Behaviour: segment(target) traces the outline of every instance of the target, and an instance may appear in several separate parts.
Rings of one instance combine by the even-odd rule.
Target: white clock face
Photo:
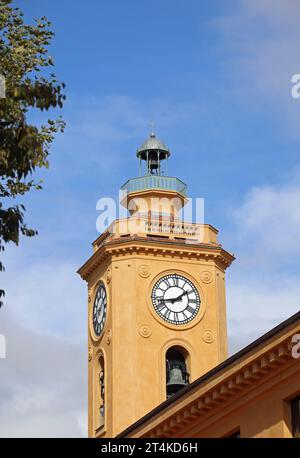
[[[99,337],[102,332],[105,324],[107,304],[107,297],[105,288],[103,284],[101,283],[97,291],[95,298],[93,309],[93,325],[95,334]]]
[[[192,282],[183,276],[176,274],[170,274],[159,279],[153,287],[152,296],[152,302],[155,310],[160,317],[166,321],[173,324],[178,325],[186,324],[195,318],[200,308],[200,299],[198,291]]]

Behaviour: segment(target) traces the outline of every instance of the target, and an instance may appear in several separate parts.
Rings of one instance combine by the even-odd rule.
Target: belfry
[[[88,335],[89,357],[88,379],[89,403],[89,437],[114,437],[130,425],[227,358],[226,306],[225,295],[225,270],[235,258],[218,243],[216,228],[206,224],[200,224],[184,221],[178,216],[187,201],[187,185],[178,178],[167,175],[167,163],[172,153],[152,132],[136,153],[139,161],[139,176],[128,180],[121,188],[124,194],[122,202],[128,210],[128,218],[117,220],[93,243],[94,254],[78,271],[88,285]]]

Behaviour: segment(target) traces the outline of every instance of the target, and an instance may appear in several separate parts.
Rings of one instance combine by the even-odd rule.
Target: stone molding
[[[140,254],[167,257],[177,257],[181,259],[192,259],[206,261],[212,260],[223,270],[230,266],[235,257],[223,249],[220,245],[206,244],[190,244],[182,243],[161,239],[154,240],[142,237],[132,236],[118,239],[104,242],[99,248],[91,257],[78,271],[78,272],[85,281],[89,276],[97,267],[111,256],[120,257],[127,255],[135,255]]]

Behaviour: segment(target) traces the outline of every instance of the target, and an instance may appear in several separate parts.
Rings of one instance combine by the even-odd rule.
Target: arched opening
[[[167,399],[189,384],[190,375],[188,371],[188,362],[189,356],[187,351],[183,348],[179,346],[174,346],[169,348],[166,354],[166,387]]]
[[[96,401],[95,405],[97,406],[95,414],[96,414],[96,430],[104,426],[105,420],[105,369],[104,358],[101,353],[98,360],[97,374],[96,385]]]

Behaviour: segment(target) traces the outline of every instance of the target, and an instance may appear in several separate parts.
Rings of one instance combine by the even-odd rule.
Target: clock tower
[[[114,221],[93,244],[93,254],[79,270],[81,277],[88,282],[88,400],[89,437],[113,437],[171,396],[227,358],[226,308],[225,295],[225,270],[235,258],[221,247],[217,239],[218,230],[209,225],[183,221],[179,214],[187,202],[187,187],[181,180],[167,175],[167,166],[170,150],[152,133],[137,151],[140,172],[139,177],[128,180],[122,187],[123,195],[120,203],[128,209],[128,217]]]

